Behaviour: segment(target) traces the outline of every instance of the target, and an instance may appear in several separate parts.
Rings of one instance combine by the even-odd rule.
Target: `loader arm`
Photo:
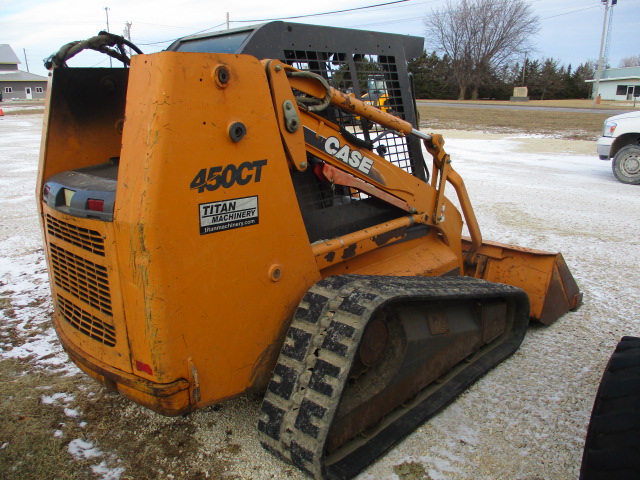
[[[313,246],[316,257],[329,257],[337,261],[343,256],[334,254],[351,248],[357,241],[369,240],[375,236],[390,232],[404,225],[423,224],[437,229],[446,243],[460,260],[460,271],[463,271],[461,244],[461,224],[454,205],[443,195],[444,185],[440,184],[437,188],[425,182],[376,154],[366,142],[306,108],[297,106],[296,91],[365,118],[382,126],[392,134],[399,135],[418,134],[430,149],[433,136],[421,134],[409,123],[329,86],[319,76],[300,71],[277,60],[265,60],[264,64],[269,78],[275,112],[279,120],[281,135],[292,169],[303,171],[314,166],[309,164],[308,157],[321,161],[320,177],[333,185],[339,185],[353,188],[405,210],[410,215],[395,222],[388,222],[386,226],[351,235],[346,239],[331,239]],[[357,249],[361,253],[366,253],[376,246]],[[444,211],[452,212],[451,216],[445,218]],[[322,262],[324,268],[332,262]]]
[[[313,245],[314,254],[321,270],[340,259],[358,243],[357,253],[365,253],[377,247],[372,238],[416,224],[423,224],[435,229],[460,260],[460,274],[520,287],[528,294],[531,306],[531,318],[548,325],[570,310],[578,308],[582,302],[582,295],[561,254],[537,251],[493,242],[484,243],[478,222],[462,177],[452,168],[450,156],[445,152],[443,135],[421,133],[409,123],[350,95],[330,87],[320,76],[301,71],[276,60],[264,60],[270,82],[274,109],[280,122],[281,134],[292,168],[301,171],[311,168],[306,158],[318,158],[323,162],[318,175],[333,185],[350,187],[405,210],[409,215],[392,222],[336,239],[330,239]],[[430,185],[374,152],[371,145],[302,105],[299,109],[295,92],[302,92],[305,96],[317,99],[319,104],[332,105],[382,126],[391,133],[399,136],[414,135],[422,139],[433,160]],[[458,211],[444,194],[447,182],[454,188],[470,238],[461,237],[461,225],[455,216],[446,213]]]

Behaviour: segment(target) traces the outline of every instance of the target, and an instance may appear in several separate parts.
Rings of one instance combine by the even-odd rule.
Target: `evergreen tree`
[[[409,72],[413,73],[416,98],[443,99],[451,99],[456,98],[456,87],[453,77],[450,60],[446,56],[441,59],[435,51],[428,55],[424,51],[421,56],[408,63]]]
[[[472,92],[472,98],[486,98],[508,100],[513,93],[514,87],[527,86],[529,97],[533,99],[577,99],[590,97],[592,86],[584,81],[593,79],[595,74],[595,62],[587,61],[574,70],[570,63],[566,68],[553,58],[541,59],[527,60],[524,69],[524,86],[523,82],[523,69],[521,63],[504,64],[496,68],[484,67],[483,71],[473,76],[473,81],[469,83],[469,88]],[[416,98],[439,99],[458,99],[459,85],[454,74],[454,66],[452,60],[446,55],[441,59],[435,51],[429,54],[425,52],[419,57],[410,62],[408,67],[414,78]]]
[[[592,89],[591,84],[584,83],[586,79],[595,79],[595,62],[591,61],[587,61],[576,69],[573,75],[573,79],[575,84],[576,90],[574,98],[590,98]]]
[[[558,69],[558,62],[551,58],[547,58],[544,62],[541,68],[539,78],[540,100],[557,98],[556,95],[561,88],[562,84],[562,78]]]

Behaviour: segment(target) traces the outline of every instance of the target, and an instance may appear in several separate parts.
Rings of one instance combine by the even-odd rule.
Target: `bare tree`
[[[640,55],[636,55],[634,56],[626,57],[622,59],[620,63],[620,67],[631,67],[640,66]]]
[[[429,46],[449,56],[452,60],[454,76],[459,88],[459,99],[464,99],[469,88],[473,88],[472,98],[477,98],[478,89],[491,77],[491,73],[506,65],[509,61],[522,56],[524,52],[532,50],[531,39],[539,31],[539,18],[533,14],[531,7],[525,0],[462,0],[454,4],[452,0],[448,0],[443,8],[433,11],[425,17],[426,37]]]

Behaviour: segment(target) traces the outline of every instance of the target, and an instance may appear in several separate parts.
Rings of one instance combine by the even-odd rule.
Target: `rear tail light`
[[[136,361],[136,369],[141,372],[146,373],[149,375],[153,375],[153,372],[150,366],[140,361]]]
[[[99,212],[103,212],[104,210],[104,200],[100,199],[95,199],[89,198],[87,201],[87,209],[93,211]]]

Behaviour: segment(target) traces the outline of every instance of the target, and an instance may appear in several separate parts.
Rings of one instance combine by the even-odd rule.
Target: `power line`
[[[137,42],[135,43],[138,45],[149,46],[153,45],[157,45],[165,43],[173,42],[179,39],[184,38],[184,36],[180,37],[179,37],[167,40],[147,43]],[[213,29],[218,28],[226,24],[226,22],[219,24],[187,35],[187,36],[191,36],[206,32]]]
[[[354,25],[354,27],[367,27],[387,25],[399,23],[404,23],[412,21],[421,20],[423,17],[409,17],[401,19],[385,21],[373,23]],[[556,17],[575,13],[600,7],[596,6],[592,6],[584,8],[563,13],[547,17],[543,17],[542,20]],[[434,3],[439,0],[431,0],[429,1],[420,2],[420,4]]]
[[[364,24],[353,25],[354,28],[370,27],[388,25],[400,23],[404,23],[416,21],[422,21],[423,17],[411,17],[407,18],[395,20],[391,20],[380,22]]]
[[[0,21],[0,26],[26,26],[51,25],[51,21],[34,21],[20,22],[12,21],[10,22]],[[139,21],[135,21],[136,24],[142,25],[166,27],[170,28],[189,29],[192,27],[181,25],[173,25],[159,24]],[[61,19],[60,21],[56,21],[56,25],[94,25],[96,22],[88,21],[68,21]],[[431,0],[416,2],[413,0],[403,0],[406,2],[411,1],[413,6],[417,5],[433,3],[440,1],[441,0]],[[354,11],[365,8],[372,8],[376,5],[368,6],[344,10],[345,12]],[[323,13],[306,15],[300,15],[298,18],[309,16],[326,15],[333,13],[331,12],[327,12]],[[396,4],[400,2],[390,2],[388,3],[379,4],[382,6]],[[270,21],[267,19],[265,20],[255,20],[258,21]],[[336,12],[342,12],[340,9]],[[289,18],[297,18],[295,17],[286,17]],[[283,20],[287,18],[279,18]],[[245,21],[250,22],[251,20]]]
[[[360,7],[352,8],[312,14],[266,19],[240,20],[234,21],[232,19],[231,23],[259,23],[278,20],[285,20],[331,15],[346,13],[367,9],[376,8],[403,3],[409,2],[414,0],[394,0],[394,1]],[[183,37],[179,37],[162,41],[144,43],[140,42],[137,42],[138,45],[147,46],[158,45],[175,41]],[[203,30],[186,35],[191,36],[206,32],[222,26],[226,24],[225,22]],[[436,0],[418,2],[415,4],[431,3]]]
[[[244,20],[231,20],[231,23],[243,24],[246,23],[258,23],[281,20],[291,20],[296,19],[332,15],[337,15],[354,12],[362,10],[384,7],[393,5],[398,6],[403,3],[413,2],[413,0],[395,0],[393,1],[359,7],[303,15],[299,15],[284,17]],[[226,21],[214,26],[182,36],[165,40],[152,42],[135,42],[139,45],[144,46],[149,46],[160,45],[173,42],[187,36],[192,36],[207,32],[226,25]],[[410,17],[401,19],[355,25],[353,26],[358,28],[388,25],[415,21],[421,19],[416,17]],[[600,7],[596,6],[592,6],[541,18],[543,20],[576,13]],[[412,5],[435,3],[440,0],[423,0],[423,1],[412,3]],[[168,25],[161,26],[176,28],[189,28],[184,27]],[[147,25],[161,25],[143,22],[136,22]]]
[[[413,0],[395,0],[395,1],[379,4],[360,7],[332,11],[320,13],[285,17],[281,17],[265,19],[244,20],[240,21],[231,21],[231,23],[257,23],[270,21],[283,20],[289,20],[293,19],[313,17],[337,14],[379,7],[389,5],[408,2]]]
[[[111,57],[104,57],[102,60],[88,68],[93,68],[103,63],[109,58]]]
[[[144,22],[136,22],[136,24],[152,26],[164,27],[173,28],[185,29],[189,29],[192,28],[187,26],[167,25],[163,24],[159,24]]]
[[[423,18],[413,17],[410,17],[402,19],[383,21],[384,22],[370,23],[366,24],[354,25],[354,27],[362,27],[377,26],[393,24],[398,23],[405,23],[411,21],[420,20]],[[583,8],[575,10],[541,18],[543,20],[571,14],[579,12],[596,8],[600,8],[597,6],[593,6],[589,7]],[[414,5],[423,4],[435,3],[440,0],[429,0],[415,3]],[[543,1],[541,0],[533,0],[536,1]]]
[[[597,6],[592,6],[572,11],[554,15],[545,17],[542,17],[542,20],[544,20],[557,17],[575,13],[579,12],[596,8],[600,7],[596,5]]]

